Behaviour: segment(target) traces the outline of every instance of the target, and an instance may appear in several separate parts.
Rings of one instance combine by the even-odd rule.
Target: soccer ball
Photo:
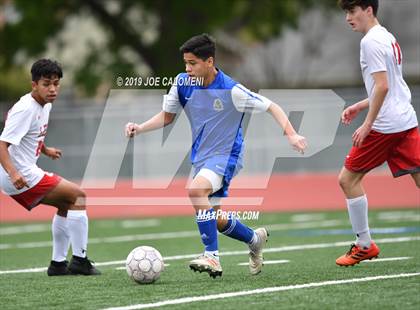
[[[149,284],[155,282],[159,278],[161,273],[164,269],[164,264],[163,259],[159,251],[152,247],[148,246],[140,246],[133,249],[129,254],[126,260],[126,270],[128,275],[136,282],[142,284]]]

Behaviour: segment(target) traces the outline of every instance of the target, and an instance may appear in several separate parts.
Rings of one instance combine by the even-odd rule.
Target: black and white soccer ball
[[[164,262],[162,257],[159,251],[152,247],[148,246],[140,246],[133,249],[129,254],[126,260],[126,270],[128,275],[136,282],[142,284],[149,284],[154,282],[159,278],[161,273],[164,269]]]

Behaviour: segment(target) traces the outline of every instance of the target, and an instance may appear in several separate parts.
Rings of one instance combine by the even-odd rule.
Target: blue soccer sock
[[[237,240],[242,241],[248,244],[249,244],[253,241],[254,237],[254,231],[250,228],[242,223],[237,219],[234,217],[229,216],[228,222],[224,229],[220,232],[223,234]]]
[[[217,223],[215,211],[212,208],[208,210],[200,210],[196,216],[196,220],[203,244],[205,245],[205,252],[213,255],[214,256],[218,255],[218,244],[217,227]]]

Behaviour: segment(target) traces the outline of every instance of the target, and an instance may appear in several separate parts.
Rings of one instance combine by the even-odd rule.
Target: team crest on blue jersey
[[[218,98],[216,99],[215,99],[213,103],[213,107],[215,111],[222,111],[224,108],[223,102]]]

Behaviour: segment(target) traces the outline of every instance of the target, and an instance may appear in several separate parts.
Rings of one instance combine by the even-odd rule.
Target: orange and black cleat
[[[371,245],[369,248],[361,247],[355,244],[351,244],[350,250],[345,254],[340,257],[336,259],[336,264],[340,266],[352,266],[359,263],[364,260],[370,259],[377,258],[380,252],[380,249],[372,240]]]

